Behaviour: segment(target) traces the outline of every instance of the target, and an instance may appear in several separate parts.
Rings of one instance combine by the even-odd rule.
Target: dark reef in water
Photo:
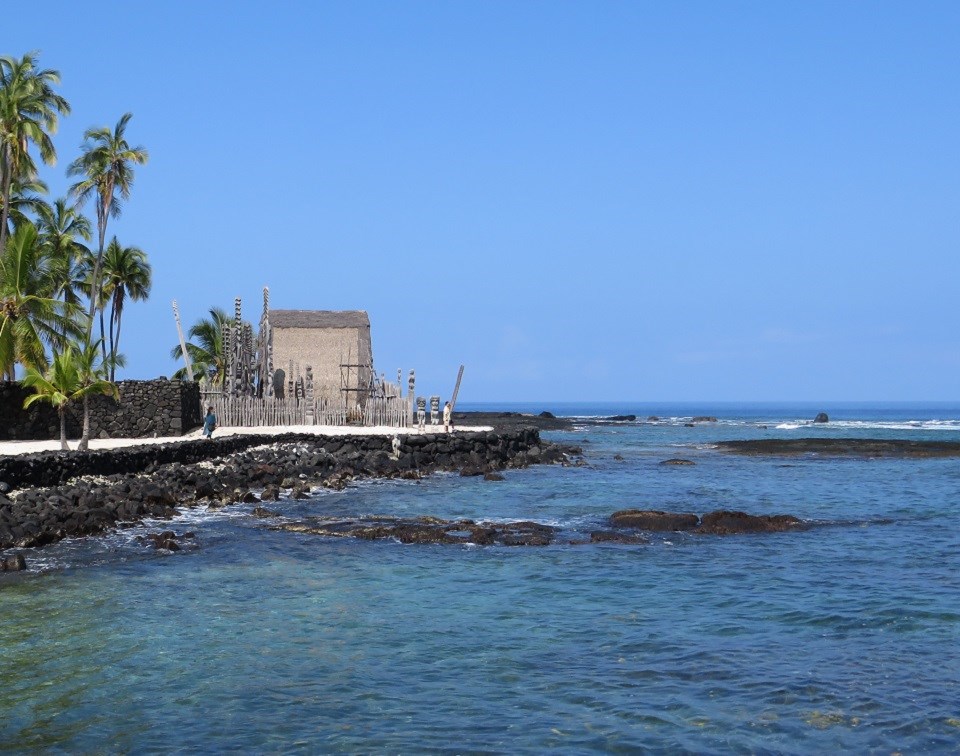
[[[349,518],[313,518],[300,522],[288,522],[274,525],[272,529],[330,537],[350,537],[367,540],[391,539],[407,544],[454,544],[528,546],[546,546],[556,542],[562,533],[560,528],[532,521],[500,522],[476,522],[472,520],[445,520],[433,517],[402,518],[385,516],[364,516]],[[610,529],[589,531],[589,541],[580,536],[567,542],[571,544],[600,543],[643,544],[649,542],[640,531],[655,532],[685,531],[697,534],[724,535],[755,533],[775,533],[807,529],[809,525],[790,515],[752,515],[735,511],[716,511],[703,515],[635,510],[624,510],[613,514],[606,524]]]
[[[449,521],[431,517],[423,516],[411,519],[388,517],[366,517],[354,519],[323,520],[317,519],[309,522],[277,524],[273,529],[335,537],[351,537],[368,540],[394,539],[404,543],[471,544],[478,545],[535,546],[550,545],[555,534],[555,527],[528,521],[504,523],[477,522],[470,520]]]
[[[716,446],[721,450],[748,455],[810,455],[840,457],[895,458],[937,458],[960,457],[960,442],[940,441],[923,441],[845,438],[799,438],[795,439],[764,439],[721,441]]]

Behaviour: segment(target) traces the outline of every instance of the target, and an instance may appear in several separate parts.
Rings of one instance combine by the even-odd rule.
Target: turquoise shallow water
[[[807,407],[563,407],[570,414],[657,414],[668,419],[661,425],[610,424],[545,435],[584,447],[588,468],[542,467],[510,472],[502,484],[444,474],[421,482],[374,482],[279,506],[284,517],[336,513],[540,520],[561,526],[571,538],[600,526],[609,513],[627,506],[701,512],[727,507],[758,513],[788,512],[825,525],[803,533],[719,538],[664,534],[641,546],[565,544],[536,548],[426,546],[330,539],[269,530],[243,506],[219,513],[189,512],[173,527],[197,532],[198,550],[158,556],[132,542],[141,529],[49,547],[31,559],[35,572],[0,582],[0,750],[119,751],[541,751],[804,752],[951,752],[960,747],[960,466],[957,460],[750,459],[719,453],[710,444],[720,438],[832,434],[960,440],[960,412],[946,408],[830,408],[837,426],[806,428]],[[717,414],[719,423],[685,429],[683,419],[692,414]],[[695,467],[663,467],[657,463],[673,455],[692,459]]]

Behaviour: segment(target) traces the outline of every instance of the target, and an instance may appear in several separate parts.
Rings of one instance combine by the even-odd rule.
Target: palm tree
[[[18,226],[29,221],[29,215],[39,218],[45,209],[49,207],[40,195],[47,193],[48,189],[46,184],[38,179],[13,178],[11,182],[8,212],[8,233],[12,233]]]
[[[118,392],[115,385],[107,379],[106,368],[105,364],[99,361],[98,354],[99,343],[87,343],[77,353],[77,367],[82,384],[88,390],[82,395],[83,407],[83,417],[82,434],[77,449],[81,451],[87,451],[89,444],[90,431],[89,410],[89,396],[94,393],[112,394],[118,400]]]
[[[37,224],[44,255],[48,262],[53,297],[60,299],[79,310],[80,294],[84,289],[84,283],[89,274],[90,264],[90,251],[80,240],[89,241],[91,237],[89,220],[78,212],[76,207],[69,205],[65,198],[60,198],[52,205],[42,203]]]
[[[7,225],[13,181],[17,179],[32,180],[36,175],[35,165],[29,151],[30,143],[36,145],[41,159],[49,166],[56,162],[56,152],[50,137],[56,130],[59,115],[67,115],[71,109],[64,98],[53,91],[53,86],[60,83],[60,73],[51,69],[38,70],[35,51],[19,59],[9,56],[0,56],[0,206],[0,250],[4,250],[9,233]]]
[[[105,300],[108,299],[112,302],[109,323],[109,358],[111,362],[109,369],[109,380],[115,380],[115,365],[112,360],[117,354],[119,346],[121,319],[125,302],[128,298],[132,301],[143,301],[149,296],[151,285],[151,267],[144,252],[136,247],[122,247],[114,235],[105,252],[103,263],[101,292]],[[101,313],[105,306],[105,301],[101,306]]]
[[[65,451],[69,450],[66,435],[66,409],[69,404],[79,399],[85,400],[89,394],[98,393],[110,394],[116,398],[118,394],[115,385],[102,379],[97,379],[91,382],[85,382],[83,374],[84,357],[69,346],[63,351],[54,355],[52,364],[45,373],[33,368],[28,368],[21,384],[27,388],[33,388],[35,393],[25,399],[23,407],[26,408],[39,401],[46,401],[57,408],[60,421],[60,435],[61,449]],[[93,350],[95,356],[96,350],[95,346]]]
[[[50,344],[56,349],[63,348],[65,337],[79,334],[81,327],[76,319],[78,309],[51,296],[50,277],[42,255],[36,227],[29,222],[17,228],[0,257],[0,371],[10,379],[14,378],[14,365],[19,362],[28,368],[41,370],[48,366],[44,344]]]
[[[101,272],[108,217],[119,217],[122,208],[121,201],[129,198],[134,178],[133,166],[146,164],[149,155],[143,147],[130,147],[125,137],[125,131],[132,114],[126,113],[118,121],[113,131],[106,127],[88,129],[85,133],[81,156],[68,167],[68,175],[83,177],[71,187],[71,193],[81,204],[91,197],[96,196],[96,214],[99,239],[99,245],[91,277],[91,293],[89,310],[88,337],[92,328],[94,313],[100,304]],[[104,358],[106,354],[106,344],[101,340]],[[101,330],[103,325],[101,308]]]
[[[232,324],[232,320],[223,309],[214,306],[209,310],[210,318],[201,318],[189,330],[187,335],[189,340],[186,345],[191,360],[195,375],[212,376],[214,381],[222,384],[225,374],[225,358],[222,339],[222,324]],[[182,349],[178,343],[171,351],[171,357],[176,360],[181,360],[183,356]],[[186,368],[182,368],[174,374],[174,378],[186,379]]]

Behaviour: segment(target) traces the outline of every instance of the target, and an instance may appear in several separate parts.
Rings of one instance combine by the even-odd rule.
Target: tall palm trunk
[[[106,339],[104,319],[104,307],[101,305],[99,309],[100,337],[102,348],[102,352],[104,363],[106,360]]]
[[[116,348],[114,334],[114,325],[116,317],[115,308],[115,301],[111,308],[111,313],[109,321],[109,353],[111,357],[111,361],[109,367],[109,380],[113,383],[115,375],[115,366]]]
[[[66,434],[66,409],[64,405],[63,407],[58,408],[60,423],[60,434],[61,450],[65,451],[69,451]]]
[[[115,345],[112,341],[111,350],[115,358],[119,348],[121,321],[121,312],[118,311],[116,318],[116,338]],[[114,376],[115,366],[115,362],[111,364],[111,382],[114,382],[115,374]]]
[[[8,234],[9,203],[10,199],[12,176],[12,168],[9,157],[9,147],[7,147],[0,159],[0,176],[2,176],[2,204],[2,210],[0,210],[0,254],[5,247]]]
[[[87,451],[89,446],[90,429],[89,414],[89,400],[87,395],[83,395],[83,420],[82,435],[77,448],[78,451]]]
[[[97,217],[99,237],[99,248],[95,261],[91,281],[89,316],[87,335],[87,343],[89,343],[92,336],[94,317],[100,301],[100,291],[102,268],[107,220],[110,208],[110,200],[104,199],[97,204]],[[100,307],[101,347],[103,359],[106,360],[106,344],[103,338],[103,328],[102,307]]]

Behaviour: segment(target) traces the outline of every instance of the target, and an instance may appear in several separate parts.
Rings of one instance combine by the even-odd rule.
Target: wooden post
[[[458,374],[456,382],[451,401],[451,417],[455,408],[455,407],[460,386],[464,370],[464,365],[461,364],[459,368]]]
[[[173,300],[172,304],[178,333],[179,340],[186,368],[188,378],[191,382],[194,380],[191,360],[187,350],[184,336],[181,324],[177,301]]]
[[[414,394],[415,390],[415,372],[412,368],[409,373],[408,382],[408,397],[407,401],[408,405],[408,422],[411,426],[414,421],[414,406],[415,398]]]
[[[263,306],[258,337],[259,343],[259,392],[262,397],[272,397],[274,393],[273,380],[272,349],[269,320],[269,288],[265,286],[263,290]]]

